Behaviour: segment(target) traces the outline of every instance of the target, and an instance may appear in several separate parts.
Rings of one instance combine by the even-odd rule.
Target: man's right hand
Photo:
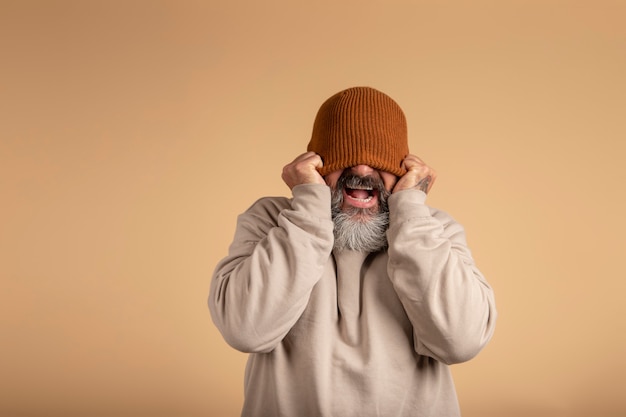
[[[313,152],[306,152],[306,153],[299,155],[295,160],[284,167],[282,173],[282,179],[292,190],[296,185],[305,184],[310,184],[314,183],[321,184],[326,184],[323,178],[316,169],[323,167],[323,163],[321,157],[317,154]]]

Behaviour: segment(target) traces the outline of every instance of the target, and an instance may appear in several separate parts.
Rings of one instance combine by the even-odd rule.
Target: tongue
[[[348,189],[347,191],[350,196],[356,199],[367,199],[370,195],[368,191],[366,190],[352,189]]]

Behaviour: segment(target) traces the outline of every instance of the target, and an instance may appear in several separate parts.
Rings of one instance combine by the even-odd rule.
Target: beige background
[[[355,85],[370,85],[394,96],[408,115],[411,149],[440,172],[428,202],[450,213],[465,226],[475,259],[495,289],[500,316],[494,340],[475,360],[453,367],[465,417],[507,416],[626,416],[626,354],[624,146],[626,131],[626,1],[307,1],[0,1],[0,416],[237,416],[241,404],[244,355],[227,347],[212,324],[205,301],[214,264],[226,253],[238,214],[262,195],[290,195],[280,178],[281,167],[305,149],[316,109],[331,93]]]

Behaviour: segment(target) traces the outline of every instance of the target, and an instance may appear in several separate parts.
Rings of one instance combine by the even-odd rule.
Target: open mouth
[[[376,191],[371,187],[361,187],[355,188],[345,187],[345,191],[347,195],[353,199],[363,201],[367,201],[371,200],[374,196]]]
[[[345,186],[344,189],[344,201],[350,205],[356,207],[367,208],[377,204],[379,191],[371,186],[357,186],[349,187]]]
[[[377,207],[381,195],[384,191],[384,187],[380,178],[376,178],[371,176],[357,176],[346,171],[339,179],[337,185],[341,191],[343,196],[343,208],[353,207],[355,208],[372,209]]]

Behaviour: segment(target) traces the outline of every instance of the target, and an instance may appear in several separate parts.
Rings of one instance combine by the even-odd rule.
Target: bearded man
[[[492,289],[478,269],[467,246],[463,228],[446,213],[425,205],[426,197],[436,178],[435,171],[409,152],[405,116],[398,104],[384,93],[369,87],[353,87],[333,95],[318,109],[308,150],[283,168],[282,178],[292,191],[292,198],[270,197],[260,199],[238,218],[236,233],[228,254],[216,267],[211,284],[209,306],[213,320],[227,342],[236,349],[250,353],[245,374],[243,416],[320,417],[413,416],[452,417],[461,415],[449,365],[472,359],[489,341],[495,329],[496,311]]]

